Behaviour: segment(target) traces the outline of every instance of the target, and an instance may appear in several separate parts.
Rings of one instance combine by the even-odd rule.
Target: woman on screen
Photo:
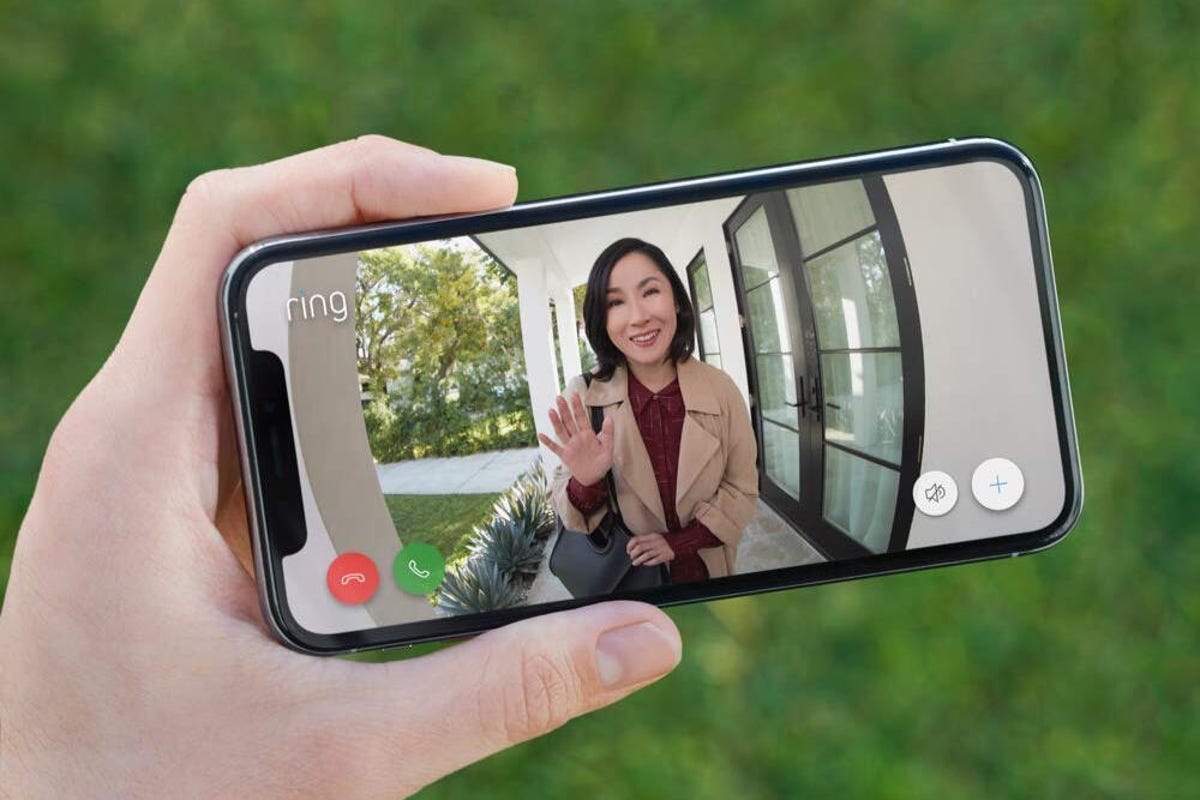
[[[686,289],[660,247],[631,237],[611,243],[598,257],[589,276],[584,303],[585,330],[598,362],[589,387],[580,375],[572,379],[549,413],[555,439],[539,433],[539,440],[562,461],[552,483],[553,503],[567,530],[592,531],[607,511],[606,473],[612,469],[621,516],[633,537],[627,549],[634,565],[668,565],[673,584],[732,574],[737,545],[756,508],[757,495],[756,444],[744,400],[732,380],[722,371],[692,357],[695,317]],[[598,436],[592,429],[587,407],[602,407],[605,421]]]

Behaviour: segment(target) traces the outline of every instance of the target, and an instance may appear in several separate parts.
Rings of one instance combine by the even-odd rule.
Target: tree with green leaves
[[[366,412],[373,453],[382,461],[436,455],[458,455],[533,443],[533,427],[524,364],[515,278],[470,239],[457,239],[379,249],[360,254],[356,300],[358,367],[370,399]]]

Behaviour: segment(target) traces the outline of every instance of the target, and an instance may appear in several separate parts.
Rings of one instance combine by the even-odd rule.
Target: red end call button
[[[327,572],[327,584],[330,592],[337,600],[345,604],[355,605],[364,603],[374,595],[379,583],[379,574],[376,566],[370,558],[361,553],[351,552],[339,555],[330,565]]]

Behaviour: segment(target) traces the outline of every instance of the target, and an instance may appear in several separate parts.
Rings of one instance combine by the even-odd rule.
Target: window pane
[[[789,325],[781,281],[777,276],[765,284],[748,292],[746,296],[750,327],[756,353],[791,352]]]
[[[720,369],[723,369],[721,358],[719,353],[705,353],[703,360],[707,363]]]
[[[798,415],[794,369],[791,355],[782,356],[757,356],[755,362],[758,383],[757,387],[759,408],[764,418],[783,424],[798,428]]]
[[[805,256],[814,253],[874,224],[875,220],[863,184],[859,179],[831,184],[791,189],[786,192],[799,233],[802,251]]]
[[[696,261],[691,273],[697,304],[697,311],[709,308],[713,305],[707,265],[702,256]]]
[[[826,439],[898,465],[901,460],[903,425],[903,387],[900,353],[844,353],[821,356],[822,390]]]
[[[763,420],[764,443],[764,468],[767,475],[786,492],[796,499],[800,499],[800,478],[799,435],[793,431]]]
[[[890,535],[897,497],[899,473],[826,445],[825,451],[825,481],[824,518],[872,551],[878,553],[886,549]]]
[[[746,288],[755,287],[779,272],[764,206],[755,211],[735,233],[737,247]]]
[[[699,333],[701,346],[704,353],[713,352],[718,352],[719,350],[715,317],[715,310],[710,309],[699,314]]]
[[[898,324],[888,268],[878,233],[874,232],[843,245],[808,263],[807,268],[820,347],[824,350],[832,349],[899,346]]]

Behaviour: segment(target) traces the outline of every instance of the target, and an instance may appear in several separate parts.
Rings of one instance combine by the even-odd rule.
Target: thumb
[[[613,440],[613,432],[614,424],[612,416],[605,418],[602,425],[601,430],[598,437],[600,441],[607,445],[611,444]]]
[[[384,713],[379,763],[372,765],[373,780],[391,780],[391,789],[415,789],[500,750],[551,731],[575,717],[617,701],[671,671],[681,659],[681,641],[675,625],[661,610],[645,604],[620,600],[521,621],[419,659],[382,665],[354,664],[376,673],[367,681],[373,691],[364,691],[361,674],[354,680],[356,695],[371,697],[371,707]]]

